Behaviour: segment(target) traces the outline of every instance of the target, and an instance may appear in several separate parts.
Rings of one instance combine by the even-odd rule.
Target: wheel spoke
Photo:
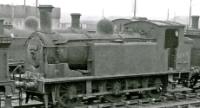
[[[76,102],[71,101],[77,94],[77,90],[75,86],[71,85],[72,86],[66,85],[59,85],[57,89],[58,90],[57,99],[60,106],[60,107],[65,108],[70,107]]]

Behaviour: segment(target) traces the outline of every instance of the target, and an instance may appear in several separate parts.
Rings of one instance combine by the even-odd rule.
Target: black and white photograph
[[[200,7],[200,0],[0,0],[0,108],[200,108],[200,29],[199,25]]]

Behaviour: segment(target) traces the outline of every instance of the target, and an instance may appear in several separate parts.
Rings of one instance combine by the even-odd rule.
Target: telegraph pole
[[[24,13],[26,9],[26,0],[24,0]]]
[[[104,9],[102,9],[102,17],[105,18],[104,13]]]
[[[26,0],[24,0],[24,8],[26,5]]]
[[[191,26],[191,20],[192,8],[192,0],[190,0],[189,15],[188,28]]]
[[[167,21],[169,21],[169,9],[168,7],[167,16]]]
[[[36,0],[36,7],[38,7],[38,0]]]
[[[134,17],[136,17],[136,15],[137,9],[136,11],[137,7],[137,0],[134,0]]]
[[[38,8],[38,0],[36,0],[35,2],[35,6],[36,10],[35,8],[36,13],[36,17],[38,17],[38,11],[37,13],[38,9],[37,6]]]

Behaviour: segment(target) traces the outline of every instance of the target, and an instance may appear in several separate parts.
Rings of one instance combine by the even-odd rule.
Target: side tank
[[[137,39],[132,36],[126,35],[116,35],[110,34],[104,35],[106,34],[100,35],[78,34],[69,33],[65,34],[61,34],[53,33],[47,34],[39,32],[34,32],[28,39],[26,43],[27,47],[27,57],[30,64],[32,64],[35,68],[39,67],[44,59],[44,54],[46,55],[46,59],[48,63],[49,64],[68,63],[69,67],[74,70],[80,69],[83,70],[87,70],[88,54],[89,50],[88,45],[91,43],[97,42],[98,43],[107,42],[107,43],[116,41],[121,39],[124,40],[131,40]]]

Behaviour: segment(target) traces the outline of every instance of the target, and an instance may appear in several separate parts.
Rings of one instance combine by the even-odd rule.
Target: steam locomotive
[[[72,26],[68,31],[68,33],[57,33],[52,31],[51,26],[51,12],[54,6],[48,5],[42,5],[39,7],[40,13],[40,24],[41,30],[30,33],[30,35],[25,42],[25,50],[22,51],[25,56],[23,67],[25,68],[21,76],[20,80],[16,79],[15,85],[20,88],[23,88],[27,93],[27,102],[30,95],[35,96],[41,100],[43,100],[46,108],[50,104],[65,108],[78,103],[78,104],[89,103],[97,99],[103,101],[109,100],[110,97],[114,102],[125,97],[130,98],[133,96],[137,96],[140,98],[148,96],[149,97],[158,97],[162,93],[164,93],[172,89],[175,90],[174,84],[181,84],[182,88],[190,86],[188,84],[190,76],[190,58],[192,45],[192,41],[189,39],[184,37],[184,26],[178,23],[166,21],[144,20],[139,20],[125,24],[124,27],[124,33],[114,33],[113,22],[106,19],[99,21],[97,25],[97,34],[90,34],[81,30],[80,29],[80,14],[72,14]],[[10,67],[15,66],[10,63]],[[18,54],[17,56],[22,57]]]
[[[23,80],[17,81],[16,85],[25,89],[27,93],[34,95],[37,94],[40,99],[44,100],[46,108],[48,108],[48,104],[57,104],[61,107],[68,107],[73,104],[77,103],[81,104],[83,100],[90,102],[98,98],[103,101],[109,98],[116,100],[122,98],[122,96],[131,97],[132,95],[153,96],[167,91],[170,89],[174,89],[171,85],[177,78],[180,84],[187,87],[190,74],[190,54],[192,45],[190,40],[184,37],[184,26],[178,23],[161,21],[140,20],[126,24],[124,28],[127,32],[122,34],[113,34],[113,23],[106,19],[101,20],[97,25],[97,34],[89,34],[80,30],[79,29],[79,22],[80,14],[72,14],[72,27],[69,33],[56,33],[51,30],[51,12],[53,7],[48,5],[43,5],[39,7],[40,13],[40,24],[41,30],[31,33],[25,44],[26,49],[25,72],[23,75]]]

